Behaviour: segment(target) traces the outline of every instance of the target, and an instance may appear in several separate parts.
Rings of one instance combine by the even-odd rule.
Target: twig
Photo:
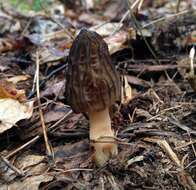
[[[196,137],[196,131],[191,129],[185,125],[184,125],[180,123],[175,119],[171,118],[168,117],[169,121],[173,124],[175,125],[181,129],[185,131],[189,134],[195,135]]]
[[[65,26],[58,21],[58,20],[53,17],[50,17],[50,19],[54,22],[60,27],[62,28],[67,35],[71,37],[72,41],[74,39],[73,35],[68,31],[67,31]]]
[[[63,120],[71,114],[74,112],[71,110],[66,114],[59,120],[50,127],[50,131],[55,127],[60,124]]]
[[[41,136],[37,136],[35,137],[26,143],[21,146],[15,150],[11,152],[11,153],[4,157],[7,159],[8,159],[14,155],[18,152],[22,150],[28,146],[32,144],[37,141],[40,137]]]
[[[135,129],[134,134],[138,135],[142,135],[145,136],[143,135],[150,136],[174,136],[175,134],[175,133],[164,131],[159,130],[155,129],[143,129],[141,130],[136,130]]]
[[[193,143],[191,145],[195,158],[196,158],[196,151]],[[191,136],[190,135],[189,133],[190,142],[193,142]]]
[[[118,25],[112,33],[111,36],[115,34],[116,32],[120,30],[121,26],[121,25],[126,18],[127,18],[130,13],[130,10],[127,10],[121,19]],[[138,11],[140,9],[142,4],[143,4],[143,0],[136,0],[131,6],[130,8],[131,10],[135,8],[134,7],[138,4]]]
[[[67,67],[66,62],[67,62],[67,58],[66,56],[65,64],[64,64],[58,68],[54,70],[41,81],[39,85],[39,88],[42,88],[48,79],[49,79],[54,75],[61,71]],[[35,94],[36,93],[36,89],[33,89],[32,87],[32,89],[29,95],[28,94],[28,99],[32,98]]]
[[[178,149],[180,149],[193,144],[196,144],[196,140],[194,141],[193,142],[192,140],[182,145],[175,147],[176,151]]]
[[[168,65],[170,64],[166,65],[130,65],[132,64],[128,65],[127,69],[133,71],[137,71],[137,72],[141,71],[146,72],[146,71],[149,72],[159,72],[161,71],[174,69],[181,68],[190,68],[190,66],[188,65]],[[192,65],[195,67],[193,68],[196,68],[196,64]]]
[[[195,190],[196,189],[196,185],[194,181],[190,175],[189,174],[189,173],[184,170],[184,167],[182,163],[179,159],[177,155],[172,149],[171,147],[166,140],[162,140],[157,138],[145,138],[144,140],[148,142],[156,143],[167,153],[170,158],[175,164],[178,168],[178,175],[180,182],[185,188],[186,189],[191,189]],[[185,180],[180,180],[183,179]]]
[[[71,172],[78,171],[95,171],[93,169],[83,168],[75,168],[66,170],[60,169],[54,169],[57,171],[61,171],[63,173]]]
[[[78,129],[78,132],[73,132],[75,133],[71,132],[57,132],[54,134],[52,135],[55,137],[61,137],[62,139],[62,137],[67,139],[72,138],[74,139],[79,138],[87,138],[89,136],[87,131],[79,131]]]
[[[149,121],[153,120],[160,116],[164,114],[168,111],[179,108],[181,108],[181,105],[178,105],[173,107],[167,108],[163,110],[158,114],[146,120]]]
[[[37,71],[36,69],[33,81],[32,90],[30,91],[35,92],[36,92],[35,89],[36,89],[36,85],[37,75]]]
[[[179,12],[181,0],[177,0],[176,13],[178,13]]]
[[[192,164],[196,163],[196,159],[194,160],[188,164],[185,168],[185,169],[189,168]]]
[[[43,113],[41,107],[40,95],[39,88],[39,54],[37,50],[36,55],[36,72],[37,76],[36,79],[36,83],[37,99],[39,108],[39,112],[41,123],[42,126],[44,139],[45,143],[48,156],[50,157],[52,156],[52,152],[50,147],[49,144],[48,138],[47,136],[47,132],[46,125],[45,125]]]
[[[24,176],[25,175],[23,171],[21,171],[9,162],[10,161],[5,158],[6,157],[0,156],[0,159],[10,168],[14,171],[20,176]]]
[[[147,27],[155,24],[162,21],[175,17],[181,15],[191,12],[191,10],[186,10],[182,11],[178,13],[163,17],[162,17],[151,22],[142,26],[142,28],[146,28]]]
[[[21,33],[21,37],[23,37],[28,30],[28,29],[30,26],[32,22],[32,18],[30,19],[29,19],[26,25]]]
[[[130,13],[136,26],[136,27],[138,30],[141,36],[149,50],[154,58],[158,64],[160,64],[159,61],[159,60],[156,55],[155,53],[150,46],[148,42],[144,36],[140,26],[139,25],[137,20],[135,16],[132,11],[131,9],[130,12]]]
[[[125,145],[132,145],[132,143],[128,143],[124,141],[123,140],[116,137],[108,136],[102,136],[97,140],[98,139],[94,140],[96,139],[90,139],[90,142],[95,143],[113,143]],[[110,140],[102,140],[100,139],[105,139],[103,138],[112,139]]]
[[[37,141],[41,136],[38,135],[36,136],[32,139],[15,150],[11,152],[11,153],[4,157],[7,159],[8,159],[20,151],[24,149],[30,145],[31,145]],[[54,127],[57,125],[64,119],[72,113],[72,110],[69,112],[61,119],[53,125],[50,127],[49,131]]]

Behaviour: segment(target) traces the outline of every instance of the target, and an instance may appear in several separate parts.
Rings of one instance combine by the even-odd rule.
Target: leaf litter
[[[196,111],[195,78],[194,71],[196,66],[192,48],[195,44],[195,9],[194,1],[126,1],[119,4],[119,1],[66,1],[48,6],[49,12],[39,12],[23,13],[7,5],[3,4],[0,10],[0,53],[0,121],[0,190],[8,189],[90,189],[196,189],[196,127]],[[66,101],[65,92],[65,72],[67,65],[67,57],[73,40],[83,26],[100,33],[108,44],[113,63],[117,69],[125,78],[131,86],[133,99],[128,99],[124,105],[115,105],[111,107],[112,124],[117,136],[116,141],[119,146],[119,154],[110,160],[101,168],[96,167],[92,160],[93,155],[88,136],[89,132],[87,116],[73,112]],[[37,93],[36,83],[37,51],[39,55],[39,88],[40,94]],[[49,141],[46,141],[42,128],[44,122]],[[40,120],[40,108],[45,118]],[[46,143],[50,148],[51,152],[46,152]]]

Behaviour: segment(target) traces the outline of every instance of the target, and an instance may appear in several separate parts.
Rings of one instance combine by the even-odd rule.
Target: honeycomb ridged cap
[[[120,77],[113,64],[112,63],[107,44],[100,35],[95,32],[86,29],[82,29],[74,41],[70,50],[68,61],[68,68],[66,74],[66,90],[65,95],[68,103],[76,113],[87,113],[93,111],[100,111],[112,105],[116,101],[120,101],[121,97],[121,86]]]

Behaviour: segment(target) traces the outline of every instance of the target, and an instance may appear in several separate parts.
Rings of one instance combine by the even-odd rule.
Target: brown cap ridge
[[[100,111],[112,105],[116,101],[120,101],[121,97],[121,87],[120,76],[112,63],[107,44],[100,35],[95,32],[86,29],[82,29],[74,41],[70,50],[68,62],[68,67],[66,76],[67,80],[66,87],[66,97],[68,102],[71,106],[74,111],[78,113],[80,112],[87,113],[93,111]]]

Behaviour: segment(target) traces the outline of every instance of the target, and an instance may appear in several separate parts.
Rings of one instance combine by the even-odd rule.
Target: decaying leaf
[[[186,53],[196,43],[195,5],[193,1],[175,1],[161,0],[155,1],[145,0],[114,1],[106,0],[64,0],[45,2],[41,2],[42,7],[38,7],[37,1],[32,0],[27,3],[29,8],[26,13],[20,10],[23,1],[9,0],[17,4],[17,7],[0,6],[0,165],[0,190],[7,190],[84,189],[167,189],[171,190],[182,189],[190,190],[196,189],[195,180],[195,135],[194,130],[196,114],[195,108],[196,102],[194,90],[196,82],[195,72],[196,67],[195,58],[190,70],[190,58]],[[97,60],[102,60],[102,56],[97,51],[100,42],[93,39],[96,43],[92,46],[88,43],[80,43],[81,47],[89,47],[78,53],[78,44],[72,57],[68,56],[73,40],[82,27],[100,34],[108,45],[113,64],[119,72],[125,74],[118,90],[122,97],[111,107],[111,124],[116,135],[115,142],[118,146],[119,154],[109,160],[104,167],[96,168],[93,162],[94,152],[90,144],[95,143],[88,139],[89,133],[88,112],[84,115],[75,113],[65,104],[69,103],[64,86],[67,80],[65,74],[70,57],[75,64],[75,62],[84,63],[88,61],[89,55],[93,59],[89,63],[93,68],[98,64]],[[39,72],[39,89],[37,93],[40,97],[41,105],[35,103],[36,107],[32,117],[33,103],[27,101],[25,94],[27,89],[28,97],[32,97],[36,100],[36,88],[33,80],[36,76],[36,67]],[[45,155],[45,148],[49,145],[53,149],[54,163]],[[49,141],[44,141],[45,134],[40,127],[40,123],[48,128]],[[80,73],[69,82],[79,81],[78,86],[89,76],[79,77]],[[40,120],[38,107],[43,110],[44,120]],[[108,85],[110,91],[117,81],[115,79],[112,85]],[[109,68],[108,77],[113,78]],[[20,125],[18,129],[14,131],[16,125]],[[77,97],[74,101],[78,104]],[[97,73],[96,68],[93,75]],[[99,143],[104,143],[101,139]],[[84,104],[84,108],[88,105]]]
[[[2,98],[4,99],[0,99],[0,122],[1,120],[0,127],[0,134],[14,126],[17,122],[23,119],[27,119],[31,117],[33,112],[33,101],[25,103],[21,103],[17,100],[12,99],[8,98]]]
[[[11,82],[4,80],[0,80],[0,99],[9,98],[20,101],[22,101],[26,100],[25,94],[24,90],[17,90],[14,84]]]
[[[105,38],[104,39],[108,45],[109,50],[110,54],[115,53],[115,52],[121,50],[119,49],[123,49],[125,42],[127,42],[128,39],[134,39],[136,35],[136,32],[134,30],[130,29],[129,33],[128,33],[124,31],[117,32],[117,33],[111,36],[109,36]]]
[[[153,143],[157,143],[166,153],[175,164],[177,167],[179,171],[177,173],[179,182],[183,185],[185,189],[196,189],[196,184],[193,180],[189,173],[184,170],[183,162],[181,161],[180,160],[177,155],[172,149],[169,144],[166,140],[164,140],[157,138],[144,138],[145,141]]]
[[[19,76],[15,76],[8,79],[7,81],[11,82],[15,84],[21,81],[24,81],[30,78],[30,76],[28,75],[17,75]]]
[[[78,18],[80,22],[84,22],[92,25],[99,25],[104,23],[103,19],[103,15],[101,18],[101,16],[90,13],[83,13],[78,17],[80,18]]]
[[[41,96],[44,96],[55,95],[56,97],[59,96],[59,95],[64,93],[65,80],[63,80],[59,82],[53,81],[49,82],[51,81],[49,81],[46,88],[42,93],[41,91]]]
[[[41,175],[33,176],[25,178],[25,180],[21,181],[16,181],[15,183],[8,185],[8,189],[11,190],[38,190],[39,186],[41,183],[51,181],[53,178],[53,176],[46,174]]]
[[[40,165],[40,163],[44,160],[44,156],[30,154],[32,153],[28,151],[18,157],[15,162],[16,167],[21,168],[24,170],[28,169],[28,171],[30,170],[32,174],[32,170],[35,170],[32,168],[36,168],[35,167]],[[36,173],[35,171],[36,175],[38,173],[38,169]],[[40,171],[40,168],[39,170],[40,172],[44,172],[45,171]],[[45,164],[46,166],[46,163]]]
[[[12,50],[14,49],[14,45],[12,41],[9,39],[0,39],[0,51],[1,53]]]
[[[67,108],[66,110],[66,107],[64,105],[59,103],[60,104],[55,105],[51,110],[44,115],[45,121],[47,123],[56,121],[62,118],[64,117],[62,116],[64,116],[66,112],[70,111],[71,110]]]
[[[104,36],[108,36],[112,34],[117,28],[120,28],[124,25],[121,23],[116,23],[112,22],[114,23],[107,23],[100,26],[99,24],[97,27],[97,25],[90,28],[90,30],[96,31],[99,35]]]
[[[92,0],[85,0],[82,2],[84,2],[86,9],[90,9],[94,7],[94,1]]]
[[[2,190],[2,185],[1,183],[8,183],[15,179],[17,177],[17,173],[13,170],[5,163],[1,157],[0,156],[0,190]]]

